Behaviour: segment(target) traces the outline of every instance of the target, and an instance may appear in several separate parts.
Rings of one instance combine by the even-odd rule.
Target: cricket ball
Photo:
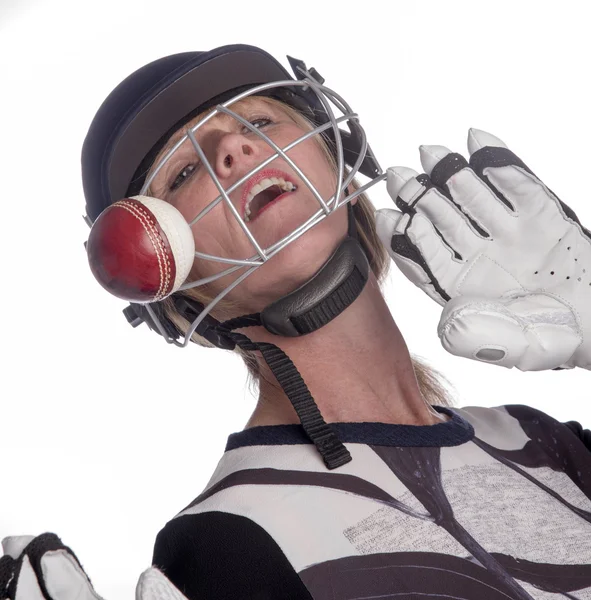
[[[102,212],[92,226],[86,247],[91,271],[101,286],[116,297],[135,303],[148,303],[161,300],[178,290],[188,276],[194,261],[195,247],[192,231],[185,219],[175,207],[159,199],[145,196],[136,196],[115,202]]]

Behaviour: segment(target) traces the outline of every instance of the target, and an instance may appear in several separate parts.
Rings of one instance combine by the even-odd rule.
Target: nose
[[[228,133],[222,137],[218,144],[215,159],[215,167],[216,175],[221,178],[227,177],[237,169],[246,160],[250,161],[256,152],[255,146],[246,138],[240,134],[232,133]]]

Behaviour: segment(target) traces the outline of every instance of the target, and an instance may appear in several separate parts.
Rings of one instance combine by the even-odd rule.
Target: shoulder
[[[512,423],[518,424],[547,425],[553,424],[560,425],[560,422],[549,415],[535,408],[526,405],[516,404],[509,404],[493,407],[470,406],[459,408],[453,408],[454,411],[461,414],[464,418],[474,425],[483,427],[487,425],[494,426],[506,425]]]
[[[182,515],[169,522],[158,534],[154,549],[153,564],[162,570],[171,581],[191,600],[255,599],[280,598],[287,600],[308,600],[312,598],[296,572],[274,539],[259,525],[246,517],[223,512],[205,512],[197,514]]]
[[[470,406],[459,409],[454,409],[474,426],[477,438],[488,440],[496,439],[498,442],[500,436],[507,438],[518,438],[524,435],[530,439],[535,439],[558,436],[566,442],[571,442],[576,438],[587,450],[591,450],[591,431],[584,429],[579,422],[573,421],[563,423],[544,412],[530,406],[514,404],[489,408]]]

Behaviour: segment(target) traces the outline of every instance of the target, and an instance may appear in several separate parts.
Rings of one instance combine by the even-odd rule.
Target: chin
[[[244,283],[248,289],[247,294],[255,297],[264,296],[263,302],[265,306],[271,302],[293,291],[308,281],[327,261],[334,252],[346,235],[346,220],[340,223],[333,219],[336,215],[332,218],[326,219],[308,231],[299,238],[287,246],[249,277]],[[294,229],[293,225],[283,236],[287,234]]]

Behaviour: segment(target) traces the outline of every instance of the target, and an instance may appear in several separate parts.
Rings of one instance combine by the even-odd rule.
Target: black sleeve
[[[161,570],[177,588],[191,600],[314,600],[276,542],[262,527],[247,518],[223,512],[209,512],[200,514],[181,516],[170,521],[157,536],[154,550],[153,565]]]
[[[573,421],[563,423],[580,439],[589,451],[591,451],[591,430],[583,429],[579,422]]]

